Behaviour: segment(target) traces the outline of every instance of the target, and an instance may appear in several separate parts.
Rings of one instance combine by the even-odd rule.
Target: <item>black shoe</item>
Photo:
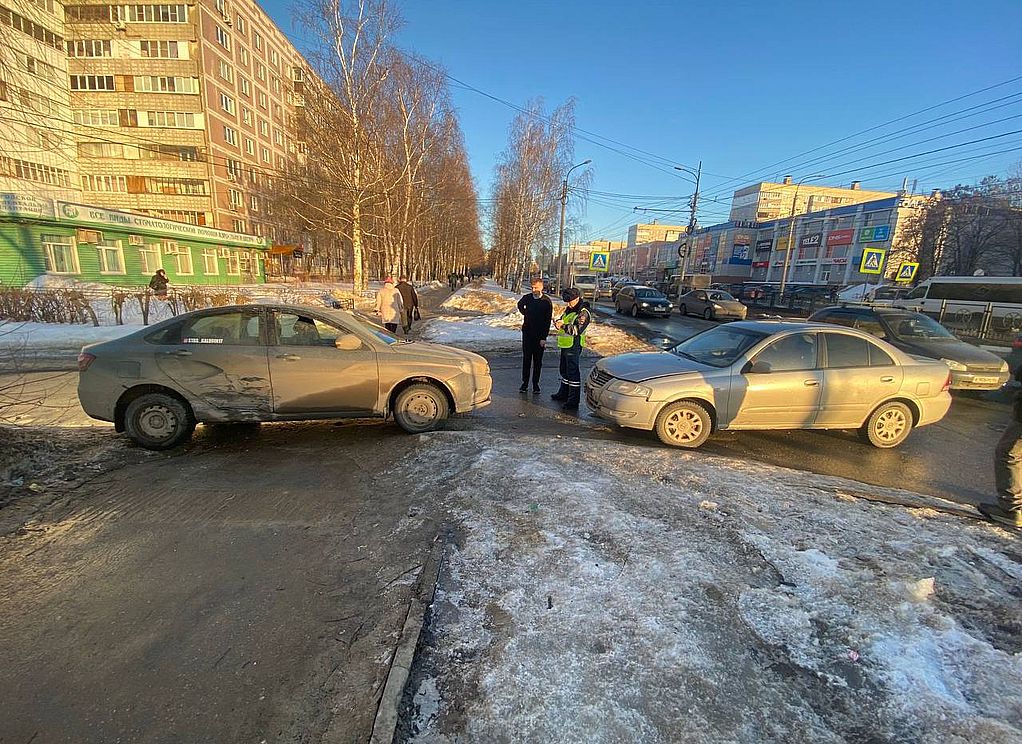
[[[534,385],[532,389],[532,393],[535,394],[539,394],[541,391],[539,386],[538,385]]]
[[[1018,528],[1022,528],[1022,512],[1018,511],[1009,511],[996,504],[990,504],[985,503],[977,505],[978,510],[985,516],[992,521],[1011,527]]]
[[[562,409],[564,410],[577,411],[579,408],[579,401],[568,401],[562,404]]]
[[[521,394],[527,393],[528,389],[527,383],[523,383],[520,387],[519,389],[519,393],[523,393]]]
[[[550,396],[551,400],[559,402],[563,402],[567,400],[567,395],[553,394]]]

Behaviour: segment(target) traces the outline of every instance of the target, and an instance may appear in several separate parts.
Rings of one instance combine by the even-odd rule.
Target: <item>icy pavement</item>
[[[460,528],[451,547],[407,699],[403,742],[982,742],[986,744],[1022,742],[1022,547],[1017,536],[982,522],[930,509],[878,504],[855,496],[945,507],[947,502],[828,477],[701,454],[575,438],[476,436],[454,432],[423,435],[416,462],[395,466],[395,478],[415,473],[421,486],[448,493],[448,507]]]

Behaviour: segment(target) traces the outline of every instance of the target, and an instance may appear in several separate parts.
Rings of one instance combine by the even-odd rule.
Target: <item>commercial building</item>
[[[22,286],[43,275],[129,287],[146,285],[157,269],[164,268],[173,284],[219,285],[264,282],[264,260],[267,248],[266,239],[205,226],[171,222],[153,217],[59,200],[42,199],[22,194],[2,193],[0,197],[0,285]]]
[[[66,4],[64,30],[71,109],[84,202],[110,209],[127,209],[164,219],[256,235],[270,235],[262,193],[268,176],[280,171],[300,149],[291,126],[302,100],[299,89],[307,66],[300,55],[259,6],[249,0],[202,0],[193,4],[114,5],[94,2]]]
[[[848,188],[821,185],[814,183],[792,183],[792,176],[786,176],[781,183],[762,182],[734,191],[729,217],[730,221],[749,221],[762,222],[789,216],[792,212],[792,204],[794,199],[796,215],[820,211],[837,207],[894,197],[896,193],[862,190],[858,182],[853,182]]]
[[[628,228],[627,247],[633,247],[660,241],[676,241],[687,232],[687,226],[661,224],[655,222],[647,224],[635,224]]]
[[[67,64],[64,34],[64,7],[55,0],[0,0],[0,146],[0,192],[15,192],[30,196],[77,200],[81,197],[79,175],[76,163],[76,143],[69,129],[71,119]]]

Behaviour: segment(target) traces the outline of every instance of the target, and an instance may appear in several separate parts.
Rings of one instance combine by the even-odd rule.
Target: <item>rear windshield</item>
[[[743,329],[732,326],[718,326],[692,337],[671,349],[671,353],[714,367],[726,367],[732,364],[749,349],[760,341],[766,338],[768,334],[748,329]]]
[[[660,299],[666,296],[658,291],[650,289],[640,289],[635,292],[636,297],[642,298],[653,299]]]
[[[919,313],[905,313],[903,314],[885,314],[881,316],[884,322],[888,327],[891,334],[896,338],[904,340],[956,340],[955,336],[949,331],[930,317]]]

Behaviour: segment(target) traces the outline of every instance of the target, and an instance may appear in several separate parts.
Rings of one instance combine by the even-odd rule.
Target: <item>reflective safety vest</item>
[[[557,337],[557,344],[559,349],[567,349],[572,348],[575,344],[575,338],[579,339],[580,346],[584,348],[586,345],[586,335],[584,332],[579,335],[566,332],[568,328],[573,328],[577,331],[576,323],[581,313],[568,311],[564,314],[561,319],[562,324]]]

